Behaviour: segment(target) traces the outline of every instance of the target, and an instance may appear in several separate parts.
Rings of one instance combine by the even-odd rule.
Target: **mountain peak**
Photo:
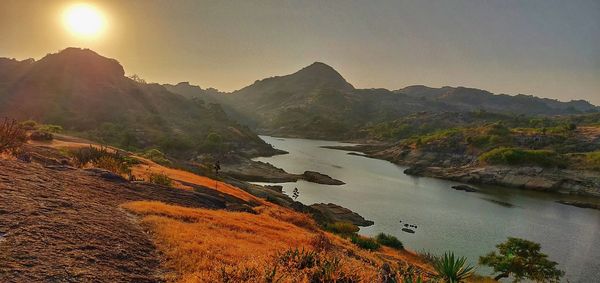
[[[295,77],[300,81],[313,83],[322,87],[333,88],[335,89],[348,90],[354,89],[354,87],[343,78],[343,76],[332,67],[324,63],[320,62],[315,62],[310,65],[289,76]]]
[[[100,76],[123,77],[125,72],[121,64],[116,60],[102,56],[92,50],[82,48],[70,47],[62,50],[57,53],[49,54],[42,58],[39,62],[44,66],[51,68],[60,68],[71,71],[73,74],[77,74],[80,78],[86,75],[95,76]]]

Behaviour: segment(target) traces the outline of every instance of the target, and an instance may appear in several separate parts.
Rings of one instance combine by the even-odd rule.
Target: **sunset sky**
[[[348,0],[312,1],[254,0],[234,1],[145,1],[56,1],[0,0],[0,57],[37,59],[70,46],[88,47],[105,56],[118,59],[128,74],[137,74],[150,82],[173,83],[184,81],[228,91],[238,89],[264,77],[291,73],[315,61],[322,61],[334,67],[353,85],[360,88],[382,87],[396,89],[409,85],[420,84],[437,87],[446,85],[482,88],[497,93],[522,93],[565,100],[584,99],[600,105],[600,1],[507,0],[489,1],[352,1]],[[88,3],[101,13],[104,25],[98,34],[83,36],[65,27],[64,11],[76,3]]]

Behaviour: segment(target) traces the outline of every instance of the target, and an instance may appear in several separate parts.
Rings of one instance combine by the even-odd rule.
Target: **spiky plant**
[[[451,252],[447,252],[440,259],[435,262],[434,267],[439,277],[443,282],[448,283],[458,283],[463,282],[474,274],[475,268],[472,266],[467,264],[466,261],[467,261],[466,257],[457,257]]]

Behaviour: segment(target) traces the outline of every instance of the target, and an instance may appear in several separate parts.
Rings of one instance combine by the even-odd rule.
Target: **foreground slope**
[[[37,282],[41,281],[74,282],[190,282],[239,281],[262,282],[272,273],[285,282],[309,281],[313,278],[332,279],[352,278],[364,281],[380,281],[382,265],[388,263],[395,274],[421,274],[427,277],[433,275],[429,265],[413,253],[384,247],[376,252],[363,251],[348,241],[321,230],[310,216],[270,203],[234,186],[202,176],[162,166],[134,155],[129,156],[139,160],[132,173],[140,180],[153,173],[166,174],[175,181],[173,188],[140,181],[131,182],[90,166],[75,168],[66,152],[88,147],[88,143],[80,139],[64,138],[50,142],[33,142],[25,146],[19,156],[23,161],[4,155],[0,161],[0,234],[0,282]],[[319,258],[312,267],[298,267],[294,254],[297,247]]]

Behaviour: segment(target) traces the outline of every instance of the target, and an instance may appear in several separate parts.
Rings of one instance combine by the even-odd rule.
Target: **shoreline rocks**
[[[307,181],[320,184],[333,185],[341,185],[345,184],[344,182],[333,178],[325,174],[313,171],[305,171],[302,175],[303,179]]]
[[[331,203],[326,204],[324,203],[311,204],[310,207],[315,209],[319,211],[334,221],[349,222],[355,225],[364,227],[373,225],[374,223],[373,221],[367,220],[357,213],[350,210],[341,206]]]
[[[556,202],[561,204],[573,206],[581,208],[586,208],[600,210],[600,204],[584,202],[580,201],[571,201],[561,200],[557,200]]]

